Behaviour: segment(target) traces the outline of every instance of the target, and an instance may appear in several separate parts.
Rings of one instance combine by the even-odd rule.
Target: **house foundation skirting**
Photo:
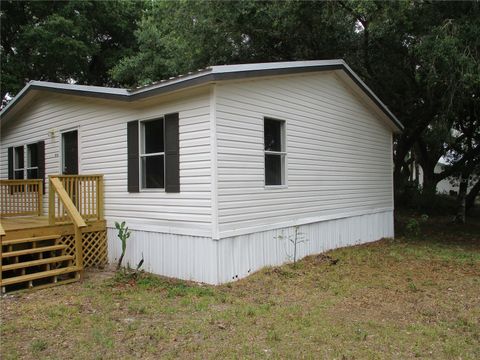
[[[127,242],[127,247],[122,264],[135,268],[143,256],[144,262],[141,270],[164,276],[213,284],[217,284],[217,244],[211,238],[137,230],[131,230],[131,235]],[[121,243],[117,236],[117,230],[113,228],[108,228],[109,258],[110,262],[116,264],[121,253]]]
[[[213,284],[220,284],[243,278],[266,266],[274,266],[293,261],[295,254],[297,260],[309,255],[325,252],[332,249],[360,244],[394,236],[393,211],[389,210],[344,218],[330,220],[230,237],[219,240],[212,240],[211,238],[161,233],[148,231],[132,230],[132,235],[128,242],[124,263],[134,268],[144,256],[143,270],[165,276]],[[115,229],[108,228],[109,246],[109,262],[116,262],[121,252],[121,245]]]

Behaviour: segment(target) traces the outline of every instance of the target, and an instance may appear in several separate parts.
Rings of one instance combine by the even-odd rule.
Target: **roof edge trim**
[[[392,122],[398,131],[402,131],[404,127],[391,111],[387,107],[360,78],[343,60],[328,60],[324,61],[314,61],[279,63],[251,64],[243,65],[231,65],[231,70],[225,71],[229,66],[214,66],[193,74],[179,77],[171,81],[160,82],[146,87],[131,90],[119,88],[113,88],[94,86],[65,84],[39,81],[30,81],[7,105],[0,113],[0,122],[27,93],[33,90],[67,94],[71,95],[92,97],[129,102],[138,100],[153,96],[176,91],[217,81],[232,80],[247,78],[293,74],[334,70],[343,70],[352,80]]]

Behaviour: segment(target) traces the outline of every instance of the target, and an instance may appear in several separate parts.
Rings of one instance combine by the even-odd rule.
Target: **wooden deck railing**
[[[15,180],[0,180],[0,216],[9,217],[7,216],[41,215],[42,211],[43,191],[43,180],[39,179],[30,179],[26,180],[20,179]]]
[[[83,218],[78,210],[58,177],[51,176],[49,179],[49,221],[50,225],[54,225],[56,220],[55,213],[55,197],[57,197],[58,201],[57,203],[66,214],[69,220],[73,223],[75,238],[75,248],[76,266],[80,272],[83,268],[83,255],[82,232],[82,228],[87,226]],[[53,207],[50,205],[53,204]]]
[[[103,220],[103,209],[104,205],[103,198],[103,175],[56,175],[49,178],[52,179],[58,179],[66,192],[78,211],[84,220]],[[54,216],[56,221],[63,222],[68,221],[66,209],[58,199],[56,201],[51,197],[55,195],[50,192],[49,203],[49,217]]]

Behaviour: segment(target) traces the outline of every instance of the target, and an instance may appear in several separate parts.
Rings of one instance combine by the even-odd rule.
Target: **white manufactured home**
[[[125,221],[132,232],[124,259],[134,267],[143,256],[145,270],[156,274],[214,284],[219,284],[241,278],[265,266],[281,264],[292,260],[297,233],[297,258],[339,247],[363,243],[394,236],[393,220],[392,135],[402,130],[402,125],[380,100],[342,60],[330,60],[215,66],[133,90],[32,81],[1,111],[0,177],[4,179],[47,178],[58,174],[103,175],[104,216],[108,235],[108,259],[113,263],[120,255],[120,245],[114,225],[115,221]],[[48,206],[48,196],[39,197],[45,210]],[[45,180],[46,194],[51,183]]]

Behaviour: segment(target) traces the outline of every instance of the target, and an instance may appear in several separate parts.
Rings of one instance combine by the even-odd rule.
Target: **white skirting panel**
[[[294,247],[292,243],[295,237],[295,227],[289,227],[222,239],[218,241],[218,282],[223,283],[242,278],[266,266],[273,266],[293,261]],[[320,253],[332,249],[375,241],[385,237],[394,237],[393,211],[382,212],[319,222],[297,226],[297,260],[309,255]]]
[[[148,272],[171,277],[213,284],[225,283],[242,278],[266,266],[274,266],[293,261],[295,233],[297,230],[297,259],[337,248],[375,241],[385,237],[394,237],[393,210],[325,221],[291,227],[259,232],[216,240],[206,237],[201,237],[134,230],[128,241],[124,264],[128,263],[134,268],[144,256],[143,269]],[[111,263],[116,263],[121,253],[121,243],[117,236],[116,229],[108,228],[109,258]]]
[[[145,231],[132,230],[131,236],[127,241],[127,247],[123,263],[125,265],[130,264],[131,268],[135,268],[142,258],[143,253],[144,262],[142,269],[148,272],[160,275],[188,280],[213,284],[217,284],[217,261],[216,242],[210,238]],[[108,228],[109,259],[110,263],[116,264],[121,253],[121,243],[117,236],[117,231],[113,228]]]

